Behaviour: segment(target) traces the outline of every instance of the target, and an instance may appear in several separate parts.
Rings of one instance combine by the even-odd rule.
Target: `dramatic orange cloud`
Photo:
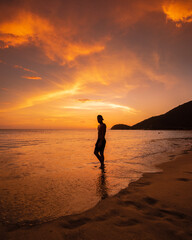
[[[175,0],[173,1],[169,1],[164,3],[163,8],[164,13],[167,15],[167,18],[173,21],[178,23],[181,22],[185,23],[190,22],[192,22],[192,1],[188,0],[180,1],[182,0]]]
[[[48,58],[54,61],[57,61],[61,64],[72,61],[79,56],[84,56],[95,53],[99,52],[105,49],[105,44],[109,38],[107,37],[98,41],[94,41],[90,43],[90,41],[86,41],[74,40],[74,36],[78,33],[70,26],[64,25],[58,27],[53,25],[50,20],[37,15],[28,11],[23,11],[18,12],[13,19],[0,23],[0,34],[1,48],[5,48],[21,46],[25,46],[30,44],[34,44],[44,50],[44,52]]]
[[[192,57],[191,53],[192,31],[192,6],[190,0],[161,0],[157,1],[151,0],[115,0],[105,1],[99,0],[95,1],[85,0],[47,0],[45,4],[35,0],[29,1],[25,0],[18,2],[2,0],[0,4],[0,52],[1,56],[0,63],[0,128],[12,127],[19,128],[25,127],[48,128],[92,128],[97,124],[96,115],[103,114],[109,128],[116,123],[134,124],[146,118],[163,113],[175,106],[191,99],[191,78],[192,72],[191,67]],[[179,29],[175,28],[175,24],[184,27]]]
[[[59,37],[55,39],[53,38],[55,37],[50,36],[50,38],[45,40],[44,41],[44,49],[45,53],[48,57],[50,59],[53,61],[56,61],[63,65],[68,62],[74,61],[76,57],[80,56],[84,56],[95,53],[103,51],[105,48],[105,43],[100,42],[96,43],[89,44],[81,42],[69,42],[64,39]],[[106,42],[106,40],[103,41]]]
[[[34,80],[41,80],[42,78],[41,77],[33,76],[22,76],[22,78]]]
[[[1,48],[6,48],[12,46],[17,46],[25,44],[27,44],[32,41],[36,41],[36,35],[39,34],[46,34],[44,33],[49,32],[53,29],[52,28],[47,20],[40,17],[32,13],[25,11],[22,11],[18,12],[14,19],[12,19],[8,21],[2,22],[0,25],[0,31],[1,35],[0,40],[4,42],[4,44]]]

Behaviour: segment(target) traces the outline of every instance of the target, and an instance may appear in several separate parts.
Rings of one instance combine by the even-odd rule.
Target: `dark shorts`
[[[101,146],[98,146],[98,145],[100,141],[100,139],[98,139],[95,145],[95,151],[101,152],[99,151],[104,151],[105,146],[106,142],[105,138],[104,140],[103,138]]]

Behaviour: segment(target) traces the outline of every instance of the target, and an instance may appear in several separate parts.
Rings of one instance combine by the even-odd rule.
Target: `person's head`
[[[102,116],[103,115],[98,115],[97,118],[98,123],[102,123],[103,119],[104,120]]]

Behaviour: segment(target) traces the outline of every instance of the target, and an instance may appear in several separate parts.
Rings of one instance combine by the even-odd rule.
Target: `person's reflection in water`
[[[107,191],[108,191],[106,178],[105,165],[104,165],[100,168],[101,170],[101,172],[98,178],[97,189],[98,194],[100,195],[101,199],[104,199],[108,197],[108,195]]]

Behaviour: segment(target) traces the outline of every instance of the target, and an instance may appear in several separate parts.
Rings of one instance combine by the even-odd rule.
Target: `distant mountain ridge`
[[[120,124],[114,125],[111,129],[116,130],[114,129],[134,129],[155,130],[192,130],[192,100],[188,102],[183,104],[171,110],[164,114],[157,116],[152,117],[138,123],[130,127],[130,126],[124,124]],[[121,128],[121,125],[123,125],[123,128]]]
[[[114,130],[119,129],[124,130],[131,129],[131,127],[127,125],[123,124],[117,124],[115,125],[110,129]]]

